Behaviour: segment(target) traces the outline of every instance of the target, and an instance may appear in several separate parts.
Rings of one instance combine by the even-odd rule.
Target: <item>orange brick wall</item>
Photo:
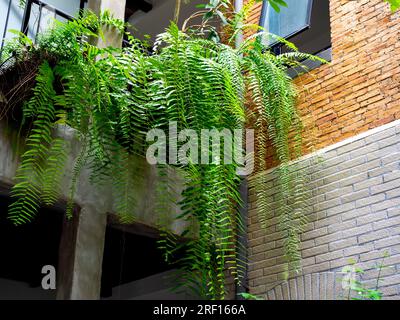
[[[305,143],[309,143],[308,138],[312,137],[313,150],[322,148],[360,133],[400,118],[400,11],[394,14],[390,12],[389,5],[381,0],[331,0],[330,5],[332,48],[332,62],[328,65],[322,66],[308,73],[296,78],[295,82],[299,90],[299,110],[305,123]],[[249,23],[258,23],[261,12],[261,5],[257,4],[249,17]]]
[[[262,2],[257,2],[259,3],[255,3],[251,10],[251,11],[248,16],[248,21],[253,24],[259,24],[260,16],[261,18],[262,6]]]

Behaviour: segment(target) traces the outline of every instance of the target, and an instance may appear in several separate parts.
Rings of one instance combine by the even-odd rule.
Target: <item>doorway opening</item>
[[[172,289],[175,284],[174,279],[177,272],[176,267],[165,262],[162,255],[162,251],[157,247],[158,236],[156,231],[135,233],[127,226],[116,227],[109,224],[106,230],[105,245],[103,259],[101,299],[138,300],[156,300],[193,299],[194,297],[186,290],[181,290],[175,293]],[[135,230],[141,229],[136,226]],[[176,255],[181,256],[182,252]]]
[[[11,202],[11,198],[4,196],[0,196],[0,299],[16,299],[20,300],[31,299],[39,300],[46,299],[56,299],[56,290],[44,290],[42,287],[42,279],[47,274],[42,274],[42,268],[47,265],[53,266],[57,272],[59,253],[59,248],[62,229],[63,213],[61,210],[41,208],[37,216],[32,222],[18,226],[16,226],[7,218],[8,206]]]

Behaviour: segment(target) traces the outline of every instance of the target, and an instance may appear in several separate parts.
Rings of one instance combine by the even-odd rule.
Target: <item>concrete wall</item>
[[[80,7],[80,0],[67,0],[69,1],[61,0],[43,0],[43,2],[68,14],[72,16],[76,16],[79,11]]]
[[[154,214],[155,198],[155,191],[157,183],[157,175],[156,168],[144,162],[143,167],[143,176],[145,177],[138,189],[134,191],[137,199],[137,209],[134,213],[137,222],[151,226],[155,226],[158,217]],[[112,198],[112,193],[109,186],[99,187],[92,185],[89,180],[90,172],[91,171],[84,169],[80,178],[75,196],[75,202],[78,206],[83,207],[90,205],[94,206],[99,214],[113,213],[115,205]],[[6,123],[0,120],[0,183],[12,186],[16,170],[18,166],[18,160],[13,151],[13,145],[18,141],[13,141],[12,134],[8,131]],[[66,128],[59,129],[59,135],[66,137],[71,143],[66,169],[62,184],[62,197],[60,200],[66,200],[68,196],[71,178],[71,172],[76,158],[80,150],[80,146],[73,136],[73,130]],[[172,221],[170,227],[171,231],[178,233],[182,231],[184,226],[180,221]],[[178,174],[172,172],[173,179],[179,183],[183,183]]]
[[[61,250],[72,250],[69,260],[73,262],[72,270],[61,270],[60,281],[65,277],[72,278],[70,285],[61,286],[70,293],[61,294],[60,298],[70,298],[95,299],[99,297],[100,290],[101,270],[104,242],[105,229],[107,221],[107,213],[114,213],[114,203],[109,186],[101,187],[93,186],[89,180],[90,172],[85,169],[81,174],[74,200],[81,209],[79,215],[74,218],[79,220],[75,224],[72,220],[69,224],[76,228],[76,232],[70,234],[74,237],[66,240],[67,245]],[[157,178],[155,168],[145,164],[143,173],[144,177],[142,184],[138,186],[137,190],[133,190],[138,201],[136,210],[134,214],[136,221],[142,224],[156,227],[158,217],[154,212]],[[7,194],[13,184],[13,180],[18,164],[18,159],[14,154],[12,145],[16,143],[11,137],[4,122],[0,121],[0,182],[3,192]],[[62,200],[67,198],[69,191],[73,165],[80,148],[79,144],[73,137],[73,130],[65,128],[58,133],[71,141],[71,149],[68,155],[67,168],[62,185]],[[171,217],[170,231],[181,233],[184,224]],[[173,214],[179,214],[179,210],[175,209]],[[180,181],[177,175],[175,181]],[[73,277],[68,273],[73,273]]]
[[[383,263],[391,268],[384,269],[381,287],[386,298],[400,298],[400,121],[396,121],[369,131],[323,149],[300,160],[298,164],[310,177],[308,191],[311,196],[307,214],[308,220],[305,230],[301,237],[302,275],[331,271],[340,271],[343,266],[349,265],[349,259],[353,258],[366,272],[363,278],[366,284],[372,286],[376,283],[377,271],[373,267],[380,261],[385,250],[391,255]],[[261,228],[257,215],[257,208],[254,191],[250,189],[249,249],[250,269],[249,276],[250,292],[254,294],[264,294],[275,286],[283,283],[285,266],[283,254],[283,247],[284,234],[277,229],[278,218],[273,213],[266,230]],[[276,172],[270,169],[265,187],[270,189],[272,209],[276,192]]]
[[[99,187],[94,186],[89,182],[90,172],[85,168],[79,179],[74,201],[80,209],[80,213],[74,217],[74,222],[64,228],[69,232],[64,232],[61,250],[67,258],[60,267],[61,271],[60,280],[62,284],[57,297],[63,299],[99,299],[100,289],[101,271],[105,231],[107,220],[107,214],[115,212],[115,204],[112,197],[112,191],[109,184]],[[136,197],[137,201],[136,211],[132,213],[141,224],[152,226],[156,226],[158,218],[154,211],[157,176],[155,167],[149,165],[143,160],[139,160],[143,162],[143,180],[136,190],[132,190]],[[0,124],[0,184],[4,191],[11,188],[18,164],[18,157],[14,157],[13,146],[18,142],[11,140],[15,133],[10,133],[7,129],[6,123],[2,120]],[[70,144],[70,149],[68,153],[67,168],[63,178],[61,200],[67,199],[70,189],[71,173],[77,156],[81,147],[79,142],[75,139],[73,130],[66,127],[59,127],[56,134],[68,140]],[[96,12],[107,9],[117,18],[123,18],[125,9],[125,1],[97,0],[90,0],[87,6]],[[112,45],[117,46],[121,44],[121,37],[114,29],[105,30],[106,42],[98,45]],[[170,225],[164,227],[169,228],[172,232],[179,233],[183,230],[184,224],[180,221],[176,221],[172,215]],[[172,172],[173,178],[179,186],[180,178],[176,173]],[[179,214],[177,207],[173,214]]]

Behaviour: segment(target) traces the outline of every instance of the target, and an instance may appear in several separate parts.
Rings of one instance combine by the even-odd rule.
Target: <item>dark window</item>
[[[18,299],[51,300],[56,298],[56,290],[43,290],[41,284],[43,278],[42,267],[46,265],[51,265],[58,269],[60,240],[61,238],[64,212],[54,208],[41,208],[37,216],[32,222],[16,226],[7,218],[8,207],[13,199],[0,195],[0,300],[7,299]]]
[[[264,1],[260,24],[265,30],[269,32],[285,38],[296,45],[300,51],[315,54],[320,53],[331,47],[329,4],[329,0],[284,0],[288,4],[287,8],[283,7],[279,13],[274,10],[269,4],[268,1]],[[266,45],[276,51],[287,51],[288,49],[276,44],[276,41],[272,39],[264,39]]]

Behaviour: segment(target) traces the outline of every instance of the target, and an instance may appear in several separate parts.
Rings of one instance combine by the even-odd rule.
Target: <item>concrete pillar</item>
[[[105,233],[107,222],[107,213],[97,211],[95,205],[91,204],[85,204],[71,221],[64,223],[63,233],[60,246],[60,264],[58,272],[59,276],[58,286],[57,299],[100,299],[102,265],[104,246]]]
[[[113,14],[115,18],[120,18],[118,19],[124,20],[125,10],[126,4],[126,0],[89,0],[88,3],[88,8],[97,14],[101,12],[102,11],[108,10],[109,11]]]
[[[82,195],[77,195],[85,200],[79,202],[81,207],[71,221],[65,221],[60,246],[60,261],[58,273],[58,286],[57,299],[100,299],[102,265],[104,248],[105,234],[107,223],[107,205],[104,204],[105,199],[100,197],[96,199],[95,195]],[[88,8],[98,14],[102,11],[109,10],[115,18],[124,19],[125,5],[125,1],[101,0],[89,0]],[[122,37],[117,31],[107,27],[103,32],[105,41],[97,40],[99,46],[106,46],[111,45],[117,47],[121,46],[122,41]],[[90,189],[80,188],[77,193],[90,192]]]
[[[106,223],[107,223],[106,212],[97,212],[95,206],[87,204],[81,210],[79,218],[77,237],[75,252],[74,275],[72,283],[71,299],[95,299],[100,297],[102,264],[103,258],[104,246]]]
[[[97,14],[99,14],[107,10],[112,14],[114,18],[118,18],[119,19],[124,20],[125,14],[126,0],[88,0],[88,8]],[[112,28],[104,28],[103,31],[105,40],[105,44],[101,38],[96,41],[98,41],[97,45],[100,47],[103,47],[111,45],[115,47],[119,47],[122,45],[122,41],[123,35],[118,32]]]

